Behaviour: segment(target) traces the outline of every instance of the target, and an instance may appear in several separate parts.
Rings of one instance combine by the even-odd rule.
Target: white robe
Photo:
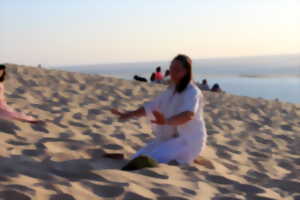
[[[195,113],[193,119],[181,125],[176,126],[162,125],[153,125],[153,130],[157,137],[145,147],[138,151],[132,158],[135,158],[141,155],[147,155],[154,159],[160,163],[167,163],[170,161],[175,160],[179,163],[192,163],[195,158],[201,153],[205,146],[207,134],[206,133],[205,123],[203,117],[203,108],[204,104],[203,100],[203,96],[199,88],[195,84],[191,82],[183,92],[179,93],[174,93],[174,86],[171,86],[165,91],[153,100],[143,105],[146,112],[146,116],[152,121],[154,118],[152,111],[156,110],[164,114],[165,118],[168,118],[186,111],[191,111]]]

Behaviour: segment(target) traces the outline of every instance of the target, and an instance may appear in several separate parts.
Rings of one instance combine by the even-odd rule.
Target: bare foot
[[[212,162],[200,156],[199,156],[194,160],[194,164],[195,163],[199,165],[203,166],[209,169],[215,169],[215,168]]]

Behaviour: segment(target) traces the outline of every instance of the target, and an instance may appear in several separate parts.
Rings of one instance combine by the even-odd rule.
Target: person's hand
[[[126,120],[130,118],[131,116],[130,112],[121,113],[121,112],[116,109],[111,109],[111,112],[119,117],[120,120]]]
[[[155,120],[151,120],[152,123],[160,125],[164,125],[166,124],[166,120],[164,115],[162,115],[164,114],[158,111],[154,111],[152,112],[155,118]]]
[[[27,121],[32,124],[45,124],[45,121],[41,120],[37,120],[36,119],[32,120]]]

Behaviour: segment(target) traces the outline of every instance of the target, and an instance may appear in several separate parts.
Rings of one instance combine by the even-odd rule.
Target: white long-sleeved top
[[[153,130],[157,137],[145,147],[136,153],[133,157],[134,158],[140,155],[147,155],[162,163],[166,163],[172,160],[175,160],[180,163],[191,163],[203,149],[205,145],[207,136],[206,132],[205,123],[203,117],[203,107],[204,105],[203,96],[200,90],[192,81],[186,88],[185,90],[180,93],[176,92],[174,86],[171,86],[150,102],[144,104],[144,108],[146,112],[146,116],[151,120],[155,119],[152,112],[156,110],[164,114],[166,119],[186,111],[190,111],[194,113],[194,115],[192,119],[184,124],[176,126],[164,125],[153,125]]]

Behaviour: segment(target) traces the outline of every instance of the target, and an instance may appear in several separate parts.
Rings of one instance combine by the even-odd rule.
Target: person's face
[[[182,61],[174,60],[173,60],[170,66],[170,73],[171,81],[176,84],[178,84],[181,80],[186,74],[187,73],[185,68],[183,66],[181,62]]]

